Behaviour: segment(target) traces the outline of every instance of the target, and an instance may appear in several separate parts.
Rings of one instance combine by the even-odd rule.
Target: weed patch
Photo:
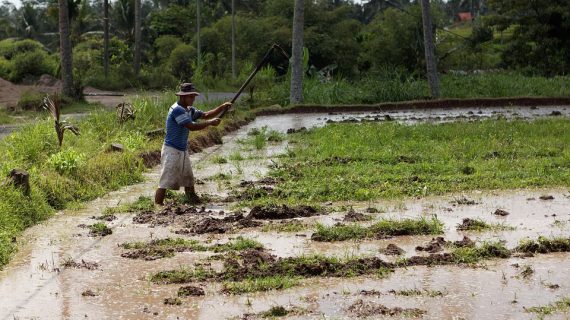
[[[268,276],[270,277],[254,278],[249,278],[241,281],[235,282],[224,282],[222,291],[226,293],[233,294],[239,294],[257,292],[264,291],[288,289],[295,286],[299,284],[299,279],[297,278],[285,276]]]
[[[479,231],[477,232],[486,231],[495,231],[514,230],[517,228],[503,224],[491,224],[484,221],[480,219],[476,219],[464,218],[461,224],[457,226],[457,231]]]
[[[252,239],[240,237],[233,241],[223,244],[209,246],[201,244],[199,241],[180,238],[169,238],[153,240],[149,242],[140,242],[124,243],[120,246],[127,250],[132,250],[122,254],[122,257],[136,259],[143,259],[148,261],[162,258],[173,257],[176,252],[188,252],[211,251],[218,253],[222,252],[237,251],[242,251],[248,249],[263,249],[263,245]]]
[[[392,220],[384,219],[368,227],[364,227],[357,224],[343,225],[345,224],[339,224],[332,226],[317,225],[317,230],[312,236],[312,240],[329,242],[334,241],[342,241],[352,239],[377,238],[384,238],[392,236],[415,235],[433,235],[443,233],[443,223],[434,217],[430,219],[420,218],[422,219],[414,219]]]
[[[528,312],[537,314],[541,319],[545,316],[550,315],[561,312],[566,312],[564,311],[570,310],[570,297],[563,297],[563,298],[545,306],[541,306],[526,308],[524,309]]]

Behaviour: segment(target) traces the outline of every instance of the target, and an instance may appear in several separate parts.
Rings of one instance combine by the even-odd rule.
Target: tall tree
[[[59,8],[59,22],[60,44],[61,66],[61,71],[63,86],[63,94],[72,97],[74,96],[73,84],[72,61],[72,50],[70,36],[70,28],[68,4],[68,0],[58,0]]]
[[[198,66],[200,65],[201,61],[201,53],[200,24],[200,0],[196,0],[196,5],[197,27],[197,35],[196,33],[197,41],[197,62]]]
[[[134,62],[134,71],[137,76],[140,70],[141,58],[141,0],[135,0],[135,11],[134,9],[135,17],[134,37],[135,39]]]
[[[232,0],[231,4],[232,18],[232,78],[235,79],[236,77],[236,27],[235,6],[235,0]]]
[[[293,23],[292,48],[292,62],[291,66],[292,70],[290,92],[290,103],[295,104],[302,103],[303,101],[302,83],[304,71],[303,68],[303,57],[304,11],[304,0],[295,0]]]
[[[425,54],[426,62],[426,68],[429,87],[430,87],[431,95],[434,98],[438,98],[440,95],[439,81],[437,71],[437,67],[435,53],[435,49],[433,33],[433,27],[431,18],[430,5],[429,0],[421,0],[421,5],[423,25],[424,43]]]
[[[108,76],[109,62],[109,7],[109,0],[104,0],[103,8],[104,14],[104,20],[103,18],[104,26],[104,70],[105,78],[109,77]]]

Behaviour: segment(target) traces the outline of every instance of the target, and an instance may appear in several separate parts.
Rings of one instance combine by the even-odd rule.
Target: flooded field
[[[551,314],[552,319],[568,319],[570,307],[570,246],[570,191],[566,188],[532,189],[504,191],[477,191],[404,200],[323,202],[318,207],[238,207],[239,202],[250,186],[271,190],[277,182],[266,177],[270,169],[289,148],[287,139],[270,143],[260,150],[244,147],[243,141],[253,129],[269,128],[284,133],[291,129],[308,128],[334,122],[398,121],[406,123],[462,121],[495,117],[531,119],[544,116],[570,116],[566,107],[512,108],[504,109],[418,110],[378,113],[282,115],[262,117],[225,138],[223,145],[210,148],[192,156],[198,191],[209,199],[201,206],[172,205],[149,211],[104,215],[103,221],[113,233],[100,237],[89,227],[99,222],[106,208],[136,201],[141,196],[152,196],[158,180],[158,167],[147,173],[145,182],[112,193],[77,210],[61,212],[51,219],[26,231],[18,252],[9,265],[0,272],[0,319],[254,319],[281,315],[291,319],[417,318],[428,319],[529,319]],[[405,221],[422,224],[418,229],[381,229],[383,221]],[[540,312],[532,307],[550,306]],[[340,231],[351,233],[344,240]],[[559,241],[545,242],[540,237]]]

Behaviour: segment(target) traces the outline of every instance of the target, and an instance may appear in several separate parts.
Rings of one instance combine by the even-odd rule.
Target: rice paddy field
[[[564,319],[570,315],[570,232],[570,109],[564,106],[510,107],[499,108],[413,109],[360,112],[305,113],[258,116],[217,135],[208,133],[199,143],[191,139],[193,169],[202,203],[196,206],[186,203],[182,192],[168,192],[166,206],[155,206],[152,199],[161,167],[137,163],[137,184],[118,182],[112,190],[101,190],[85,196],[90,201],[48,212],[51,218],[16,235],[17,251],[12,251],[0,275],[0,318],[236,319],[284,318],[289,319],[528,319],[541,318]],[[81,180],[77,173],[53,171],[53,175]],[[161,140],[143,137],[141,141],[149,150]]]

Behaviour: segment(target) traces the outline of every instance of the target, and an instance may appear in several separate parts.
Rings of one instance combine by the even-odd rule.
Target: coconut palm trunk
[[[232,78],[236,80],[236,26],[235,5],[235,0],[232,0],[231,4],[232,16]]]
[[[302,83],[304,70],[303,69],[303,39],[304,17],[304,0],[295,0],[293,24],[292,47],[292,62],[291,69],[292,67],[290,93],[290,103],[295,104],[302,103],[303,101]]]
[[[72,60],[72,50],[70,36],[70,26],[69,17],[68,0],[58,0],[59,8],[59,21],[60,43],[61,72],[63,87],[63,94],[70,97],[74,97],[73,83]]]
[[[134,36],[135,40],[134,61],[134,71],[137,76],[140,70],[141,60],[141,0],[134,0],[135,4],[134,13],[135,17]]]
[[[197,62],[198,66],[200,66],[201,60],[201,50],[200,31],[200,0],[196,0],[196,4],[197,26],[196,34],[197,38]]]
[[[438,80],[437,66],[435,56],[435,48],[432,23],[430,11],[430,5],[429,0],[421,0],[421,5],[423,25],[424,43],[426,63],[426,67],[428,82],[430,89],[432,98],[437,98],[440,96],[439,79]]]
[[[109,77],[108,76],[109,62],[109,10],[108,6],[109,6],[108,0],[104,0],[103,6],[104,14],[104,70],[105,78]]]

